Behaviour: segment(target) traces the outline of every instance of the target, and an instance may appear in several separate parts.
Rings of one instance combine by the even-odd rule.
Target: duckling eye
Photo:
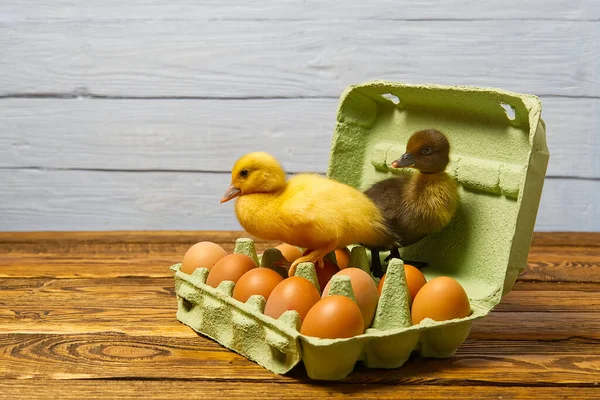
[[[433,150],[431,147],[427,146],[427,147],[422,148],[421,153],[424,155],[428,155],[432,154]]]
[[[245,178],[246,177],[249,175],[249,171],[245,169],[244,169],[240,171],[240,176]]]

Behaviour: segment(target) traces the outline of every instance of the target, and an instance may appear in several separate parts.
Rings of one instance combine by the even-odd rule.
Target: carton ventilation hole
[[[279,363],[281,364],[285,364],[287,356],[284,352],[276,348],[272,347],[271,348],[271,354],[273,358],[274,359]]]
[[[511,106],[511,105],[504,103],[500,103],[501,106],[504,110],[507,116],[511,121],[515,119],[516,115],[514,107]]]
[[[187,300],[182,298],[182,308],[187,312],[189,312],[192,308],[193,307],[192,303]]]
[[[390,93],[384,93],[386,94],[382,94],[381,96],[386,99],[397,105],[398,104],[400,103],[400,99],[397,96]]]

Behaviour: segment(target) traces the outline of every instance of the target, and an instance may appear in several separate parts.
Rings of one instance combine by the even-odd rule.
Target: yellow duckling
[[[235,208],[236,215],[243,228],[252,235],[263,240],[276,240],[307,249],[304,255],[293,262],[288,273],[292,276],[297,265],[302,262],[312,262],[323,268],[323,257],[338,248],[359,242],[367,246],[389,241],[392,235],[385,225],[384,219],[376,205],[364,194],[355,188],[315,174],[299,174],[286,181],[286,175],[278,161],[272,155],[262,152],[254,152],[241,157],[233,167],[231,184],[221,200],[221,204],[237,197]]]

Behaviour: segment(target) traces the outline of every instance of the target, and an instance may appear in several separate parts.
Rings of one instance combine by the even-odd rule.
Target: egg
[[[274,271],[268,268],[254,268],[242,275],[237,282],[234,288],[232,297],[241,302],[246,302],[251,295],[261,295],[267,300],[273,290],[283,279],[281,275]]]
[[[333,275],[340,271],[340,268],[332,261],[328,260],[324,260],[324,266],[322,269],[318,267],[315,268],[320,288],[323,290]]]
[[[336,339],[339,338],[349,338],[364,333],[364,323],[361,311],[355,302],[347,297],[340,295],[332,295],[319,300],[308,312],[302,323],[300,333],[307,336]]]
[[[221,259],[227,255],[227,252],[220,246],[212,242],[204,241],[195,244],[188,249],[184,256],[182,263],[181,271],[187,274],[191,274],[198,268],[202,267],[210,269]]]
[[[224,257],[217,262],[210,271],[206,283],[213,287],[217,287],[221,282],[226,280],[229,281],[236,282],[247,272],[256,267],[255,262],[249,256],[242,254],[231,254]]]
[[[405,263],[404,268],[406,277],[406,281],[410,296],[412,302],[415,297],[419,291],[427,282],[425,277],[422,272],[413,266]],[[378,290],[380,297],[386,275],[384,274],[378,285]]]
[[[343,269],[347,268],[350,260],[350,252],[347,247],[342,247],[344,248],[336,249],[335,252],[336,259],[339,269]]]
[[[356,300],[363,316],[364,330],[371,326],[374,317],[378,301],[378,291],[374,281],[370,275],[362,269],[351,267],[339,271],[336,275],[340,275],[349,276]],[[331,282],[329,282],[323,292],[323,298],[328,295]]]
[[[281,244],[275,247],[277,249],[281,252],[285,259],[290,263],[294,261],[302,255],[301,251],[295,246],[294,246],[284,243]]]
[[[302,321],[308,312],[320,299],[319,293],[313,284],[306,279],[298,276],[294,276],[285,279],[274,288],[265,306],[264,314],[273,318],[278,319],[286,310],[296,310],[300,316]]]
[[[442,321],[466,317],[471,314],[469,299],[463,287],[455,280],[449,277],[438,277],[429,281],[420,289],[413,302],[411,311],[413,324],[417,324],[426,318],[430,318],[436,321]]]

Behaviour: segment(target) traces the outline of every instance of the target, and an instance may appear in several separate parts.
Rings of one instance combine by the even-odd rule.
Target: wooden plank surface
[[[326,0],[319,0],[307,2],[294,1],[272,2],[261,0],[248,3],[237,0],[215,0],[209,1],[179,0],[166,3],[160,0],[147,0],[131,2],[123,2],[116,0],[58,0],[51,3],[41,0],[28,1],[26,11],[19,0],[5,0],[0,5],[0,21],[64,19],[73,20],[106,20],[157,19],[180,20],[192,19],[197,20],[325,20],[409,20],[413,19],[460,20],[480,19],[487,20],[504,20],[508,19],[531,20],[596,20],[600,18],[600,5],[593,0],[574,1],[562,0],[546,0],[541,8],[537,2],[522,3],[517,0],[508,0],[501,2],[490,0],[474,2],[470,0],[456,0],[444,2],[433,0],[425,0],[417,2],[403,2],[401,8],[396,0],[377,0],[367,3],[354,0],[344,2],[343,6],[337,3]]]
[[[173,230],[224,229],[241,229],[233,210],[233,202],[220,204],[219,200],[230,183],[230,173],[219,173],[146,171],[141,173],[129,171],[17,169],[0,169],[0,229],[7,231],[44,230],[77,230],[83,226],[95,230],[113,230],[134,229],[138,230],[169,229]],[[566,230],[576,225],[582,231],[597,231],[600,226],[600,180],[549,178],[545,181],[535,229],[541,231]]]
[[[539,95],[599,98],[600,94],[599,66],[600,60],[600,21],[479,21],[408,21],[370,20],[357,23],[350,21],[212,21],[182,20],[175,23],[165,20],[56,21],[13,21],[0,24],[0,49],[4,55],[0,73],[0,95],[38,94],[90,96],[239,98],[258,97],[337,97],[349,85],[373,79],[496,87]]]
[[[3,292],[0,302],[0,333],[33,333],[37,332],[56,333],[104,332],[108,330],[131,335],[142,335],[157,331],[164,335],[189,337],[189,331],[172,318],[177,309],[171,278],[120,277],[114,278],[57,279],[53,278],[0,278],[0,288]],[[519,282],[513,291],[507,295],[494,313],[475,323],[471,337],[505,339],[511,335],[521,335],[545,340],[569,338],[573,336],[600,338],[600,284],[576,284],[564,283],[559,286],[526,282]],[[502,331],[499,326],[516,326],[511,332]],[[115,319],[122,321],[119,327],[110,326]],[[553,321],[548,321],[548,312],[553,313]]]
[[[242,231],[227,232],[165,231],[161,232],[104,232],[100,235],[96,232],[40,232],[26,233],[0,232],[0,278],[58,278],[62,279],[136,277],[171,278],[172,274],[168,267],[180,261],[187,248],[200,240],[209,240],[219,244],[228,251],[232,251],[237,237],[251,237]],[[521,283],[530,282],[530,288],[544,287],[540,282],[583,283],[596,283],[600,274],[600,233],[570,233],[564,232],[542,233],[538,232],[533,234],[533,243],[529,255],[527,268],[519,279]],[[262,251],[279,243],[256,240],[257,251]],[[32,286],[37,281],[29,281]]]
[[[196,100],[157,100],[149,101],[104,99],[100,100],[26,99],[0,99],[0,119],[5,127],[0,139],[0,167],[16,168],[132,170],[163,170],[229,172],[236,159],[247,152],[258,150],[269,152],[277,157],[287,172],[326,172],[339,99],[316,99]],[[542,97],[543,115],[547,128],[547,139],[551,159],[546,175],[559,177],[600,178],[600,141],[596,140],[600,127],[600,99]]]
[[[371,370],[358,366],[354,374],[340,382],[314,382],[309,380],[301,365],[285,376],[276,375],[194,332],[175,319],[176,304],[169,264],[177,261],[190,245],[200,240],[216,241],[231,251],[235,238],[245,235],[241,232],[68,232],[0,233],[0,398],[130,398],[143,390],[146,398],[171,398],[183,395],[206,398],[215,396],[257,398],[294,396],[300,398],[324,397],[379,398],[409,397],[416,398],[595,398],[598,391],[600,360],[600,233],[535,233],[528,269],[491,314],[474,323],[470,336],[453,357],[439,360],[412,357],[403,368],[392,370]],[[257,241],[259,251],[276,243]],[[568,260],[585,260],[584,264]]]
[[[224,386],[222,382],[202,381],[168,381],[90,380],[73,381],[41,380],[33,382],[13,381],[9,383],[0,381],[0,399],[16,399],[30,400],[35,395],[35,399],[53,399],[78,400],[82,398],[97,398],[121,400],[138,400],[142,392],[145,398],[160,400],[172,400],[174,395],[183,393],[190,398],[199,398],[256,399],[261,400],[275,396],[279,399],[304,399],[327,398],[363,399],[367,398],[402,399],[493,399],[537,400],[542,399],[594,399],[598,392],[598,388],[564,387],[512,387],[490,386],[437,386],[380,384],[362,384],[342,383],[326,385],[322,384],[305,385],[300,391],[292,385],[267,383],[229,382]]]
[[[281,382],[308,381],[302,365],[284,376],[276,375],[250,362],[241,356],[201,337],[189,338],[171,338],[152,336],[134,336],[97,333],[73,335],[45,335],[37,334],[0,336],[1,361],[0,374],[5,379],[125,379],[231,381],[242,380],[250,382]],[[533,340],[514,341],[484,340],[473,339],[464,343],[451,359],[412,359],[403,368],[392,370],[369,369],[359,366],[355,374],[346,378],[347,382],[371,384],[393,381],[397,384],[456,385],[464,382],[467,375],[472,386],[479,384],[500,385],[519,385],[525,381],[523,375],[537,369],[535,381],[538,385],[544,384],[554,386],[566,385],[593,386],[598,377],[596,367],[600,363],[599,342],[576,339],[548,344]]]
[[[56,314],[49,311],[50,305],[54,309],[72,308],[76,305],[92,309],[112,309],[145,308],[151,303],[158,309],[175,309],[173,276],[156,278],[132,276],[112,277],[106,276],[66,279],[54,277],[50,278],[0,278],[0,290],[4,290],[0,303],[5,308],[4,319],[9,316],[8,327],[12,318],[25,318],[30,314],[31,319],[42,318],[49,320]],[[499,312],[566,312],[576,306],[579,312],[600,312],[600,297],[596,295],[600,290],[600,285],[593,283],[562,283],[558,292],[553,281],[551,284],[520,280],[495,309]],[[28,303],[23,304],[23,298],[28,298]],[[123,297],[123,293],[129,293],[128,297]],[[595,263],[596,269],[600,263]]]

